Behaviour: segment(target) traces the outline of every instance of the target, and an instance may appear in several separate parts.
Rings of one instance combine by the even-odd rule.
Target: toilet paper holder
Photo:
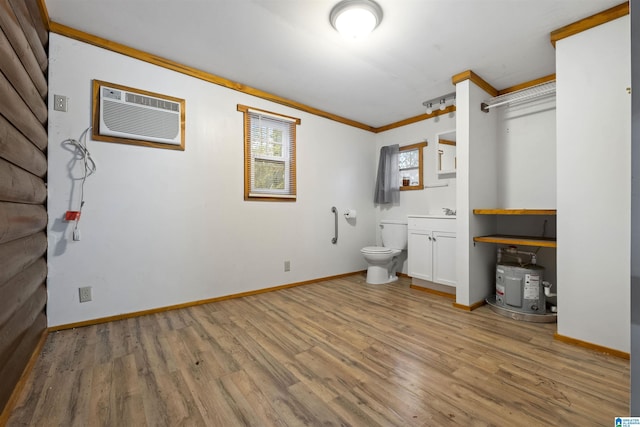
[[[357,214],[356,210],[352,209],[349,209],[344,212],[345,219],[355,219]]]

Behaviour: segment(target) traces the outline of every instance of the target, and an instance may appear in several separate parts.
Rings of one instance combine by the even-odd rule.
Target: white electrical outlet
[[[60,95],[54,95],[54,110],[57,111],[66,112],[67,110],[67,102],[68,100],[66,96]]]
[[[284,271],[286,272],[290,271],[290,261],[286,260],[288,261],[284,261]]]
[[[79,302],[82,303],[87,302],[92,300],[92,288],[89,286],[85,287],[80,287],[79,290]]]

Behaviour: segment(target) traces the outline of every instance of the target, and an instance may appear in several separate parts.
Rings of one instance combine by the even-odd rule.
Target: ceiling
[[[329,13],[336,0],[45,0],[50,19],[55,22],[171,60],[336,115],[374,127],[379,127],[425,113],[422,102],[455,91],[450,77],[465,70],[472,70],[498,90],[555,73],[555,51],[548,38],[551,31],[619,4],[622,0],[377,0],[384,13],[381,25],[364,40],[343,39],[329,24]]]

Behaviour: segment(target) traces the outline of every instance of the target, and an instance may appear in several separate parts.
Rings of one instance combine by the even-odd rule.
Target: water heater
[[[534,264],[522,266],[518,263],[506,262],[496,264],[496,287],[495,305],[523,313],[546,314],[546,300],[543,283],[544,275],[544,267]]]

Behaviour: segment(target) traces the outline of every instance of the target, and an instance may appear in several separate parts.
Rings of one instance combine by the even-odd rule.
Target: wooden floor
[[[452,300],[410,289],[406,279],[391,285],[366,285],[361,274],[356,276],[101,325],[51,333],[8,425],[59,426],[299,426],[303,425],[400,426],[485,425],[506,426],[612,426],[614,416],[628,416],[630,362],[553,340],[555,325],[522,323],[496,315],[485,306],[470,313],[452,308]]]

